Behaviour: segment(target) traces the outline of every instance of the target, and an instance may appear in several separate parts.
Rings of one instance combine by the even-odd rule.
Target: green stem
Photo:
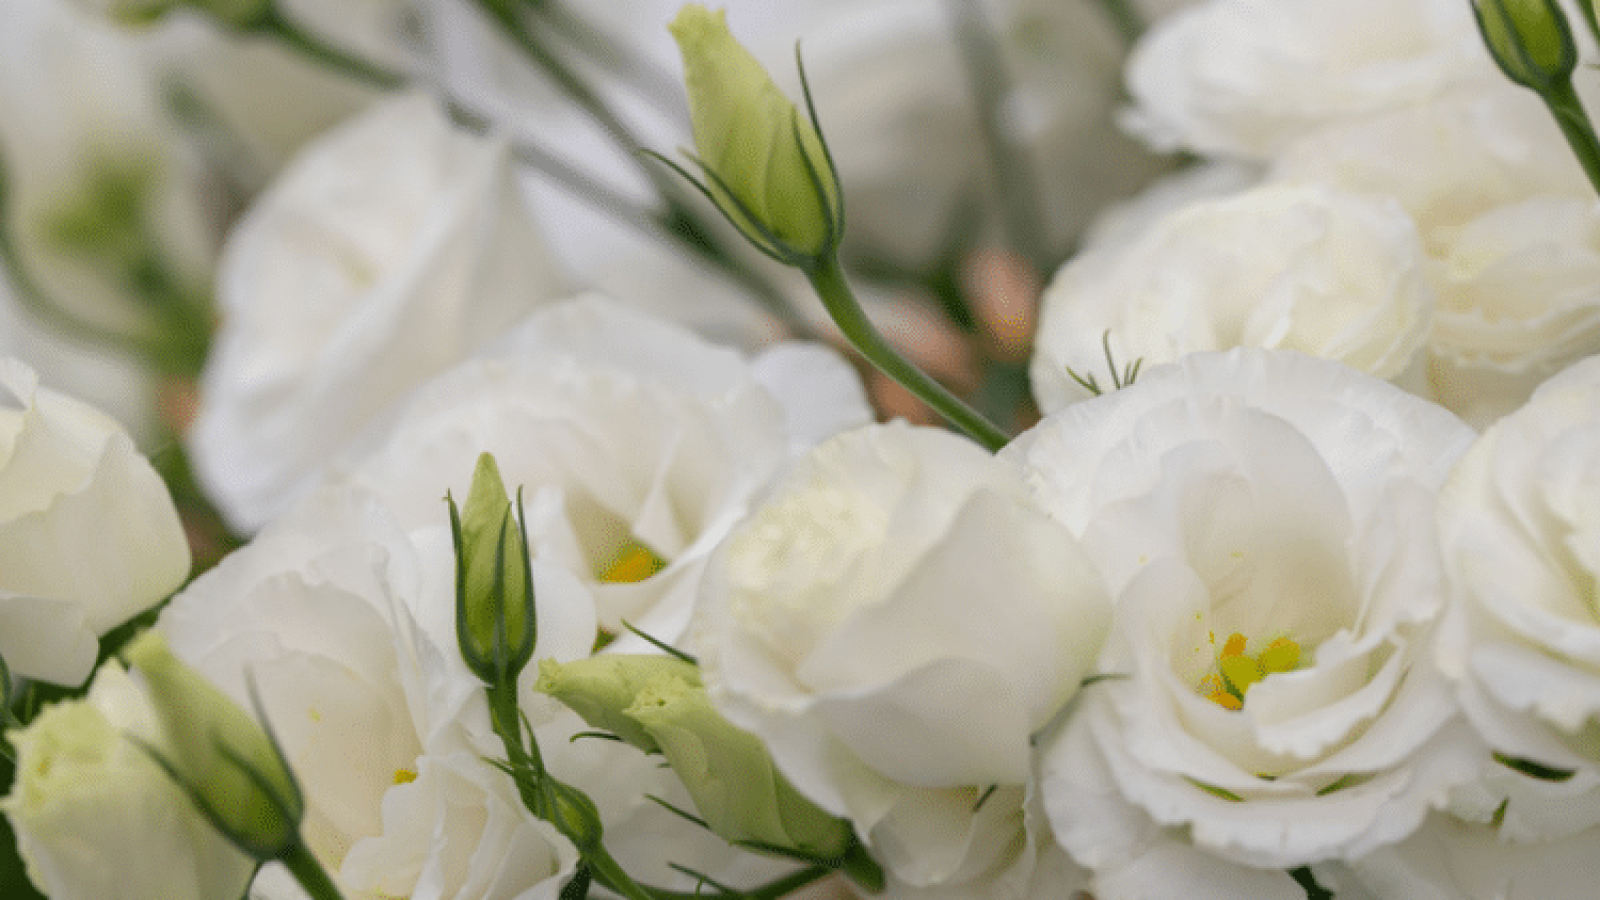
[[[1131,0],[1100,0],[1102,8],[1120,33],[1129,44],[1135,43],[1143,34],[1145,26],[1139,13],[1134,7]]]
[[[1593,186],[1600,192],[1600,142],[1569,77],[1559,82],[1542,96]]]
[[[946,0],[946,7],[974,95],[980,131],[997,185],[1007,238],[1012,248],[1042,270],[1050,266],[1046,248],[1047,238],[1037,184],[1028,154],[1006,132],[1003,113],[1004,104],[1013,87],[996,38],[980,7],[969,0]]]
[[[851,290],[840,266],[836,253],[830,253],[811,266],[802,268],[832,319],[855,348],[873,365],[909,390],[958,429],[993,453],[1009,442],[1010,436],[906,359],[881,334],[866,316]]]
[[[406,76],[351,54],[303,28],[282,13],[276,5],[271,5],[249,30],[278,38],[295,50],[330,69],[382,90],[397,89],[406,83]]]
[[[296,840],[278,858],[313,900],[343,900],[341,893],[329,875],[301,840]]]

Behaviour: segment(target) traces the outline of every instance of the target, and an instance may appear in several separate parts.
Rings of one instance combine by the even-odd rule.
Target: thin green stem
[[[830,316],[854,347],[872,364],[909,390],[958,429],[993,453],[1009,442],[1010,436],[909,361],[887,341],[866,316],[848,284],[835,254],[831,254],[803,269]]]
[[[326,871],[300,839],[296,840],[278,858],[313,900],[344,900],[336,885]]]
[[[1011,247],[1041,269],[1049,267],[1046,230],[1032,163],[1027,154],[1007,132],[1004,121],[1004,105],[1013,88],[997,39],[980,6],[967,0],[946,0],[946,9],[963,59],[974,98],[981,133],[998,190],[1007,238]]]
[[[1567,78],[1559,82],[1542,96],[1593,186],[1600,192],[1600,142],[1573,86],[1571,79]]]
[[[1145,28],[1142,18],[1130,0],[1100,0],[1103,10],[1126,41],[1131,45],[1141,37]]]
[[[303,28],[287,16],[274,3],[249,29],[253,31],[276,37],[304,55],[328,68],[382,90],[392,90],[403,86],[407,80],[404,75],[362,58],[332,44]]]

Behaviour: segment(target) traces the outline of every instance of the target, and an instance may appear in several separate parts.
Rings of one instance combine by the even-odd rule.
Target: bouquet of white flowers
[[[1592,0],[813,0],[776,6],[530,0],[0,0],[0,895],[55,900],[772,900],[1583,899],[1600,881],[1600,144],[1586,109],[1599,102],[1600,23]]]

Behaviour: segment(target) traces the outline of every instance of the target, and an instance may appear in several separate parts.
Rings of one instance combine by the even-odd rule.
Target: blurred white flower
[[[1102,338],[1107,331],[1120,368],[1139,359],[1145,367],[1174,361],[1186,353],[1246,346],[1290,349],[1340,362],[1381,378],[1397,378],[1419,364],[1431,321],[1433,290],[1427,276],[1426,257],[1409,216],[1392,199],[1348,193],[1322,185],[1297,186],[1269,183],[1233,194],[1181,204],[1135,231],[1123,225],[1124,241],[1101,240],[1062,267],[1044,293],[1041,323],[1030,368],[1036,401],[1047,414],[1091,394],[1069,374],[1069,370],[1109,388]]]
[[[379,105],[308,146],[231,233],[221,267],[218,292],[224,315],[202,383],[202,403],[190,439],[197,473],[232,524],[246,531],[257,529],[305,489],[316,470],[409,390],[448,367],[560,290],[554,268],[521,200],[505,143],[454,131],[430,99],[410,94]]]
[[[1353,884],[1369,891],[1376,899],[1405,897],[1409,900],[1541,900],[1588,897],[1600,879],[1600,830],[1591,829],[1564,839],[1537,844],[1508,843],[1489,826],[1435,813],[1407,840],[1350,863]],[[1347,896],[1343,888],[1336,894],[1342,900]]]
[[[191,561],[188,541],[164,482],[114,419],[87,405],[38,385],[34,372],[15,360],[0,359],[0,652],[15,675],[76,686],[92,671],[98,651],[97,637],[165,598],[187,578]]]
[[[0,0],[0,154],[4,162],[8,224],[23,260],[50,300],[75,318],[99,330],[140,339],[160,338],[173,324],[154,303],[196,305],[205,297],[211,272],[215,221],[193,163],[158,101],[155,80],[130,37],[59,0]]]
[[[963,439],[940,430],[913,428],[902,423],[853,430],[820,445],[786,474],[756,511],[733,531],[709,563],[691,640],[710,694],[731,721],[760,735],[795,788],[832,813],[849,818],[895,884],[970,897],[1022,895],[1029,884],[1045,829],[1025,826],[1024,789],[1032,765],[1029,738],[1073,695],[1100,645],[1109,610],[1098,575],[1071,535],[1033,509],[1017,471]]]
[[[1448,596],[1433,527],[1434,494],[1473,433],[1449,413],[1368,375],[1292,352],[1239,349],[1226,354],[1195,354],[1144,374],[1133,386],[1052,414],[1005,451],[1026,466],[1038,503],[1072,530],[1107,577],[1117,604],[1111,635],[1094,671],[1111,677],[1087,687],[1059,735],[1042,742],[1042,794],[1058,837],[1077,860],[1104,877],[1138,863],[1145,851],[1173,839],[1237,864],[1279,869],[1362,853],[1407,836],[1452,787],[1474,775],[1480,749],[1460,722],[1448,683],[1430,667],[1431,635]],[[1181,880],[1153,897],[1184,894]]]
[[[407,895],[421,900],[553,899],[577,860],[570,843],[524,809],[509,778],[483,761],[505,753],[490,728],[482,686],[461,661],[454,634],[454,557],[442,502],[439,525],[407,534],[380,503],[356,492],[315,492],[175,598],[157,623],[175,652],[238,701],[247,702],[246,674],[254,677],[268,723],[302,787],[307,809],[302,831],[308,846],[352,899]],[[587,653],[594,636],[593,609],[585,592],[558,570],[535,562],[540,656],[570,659]],[[268,890],[279,875],[265,875]]]
[[[1437,299],[1429,347],[1428,384],[1424,391],[1479,428],[1520,405],[1541,381],[1578,359],[1600,349],[1600,204],[1549,114],[1531,93],[1506,83],[1323,132],[1285,151],[1268,177],[1295,182],[1323,182],[1347,190],[1395,198],[1417,225]]]
[[[1463,705],[1471,721],[1496,752],[1555,770],[1575,771],[1591,780],[1600,775],[1600,614],[1593,591],[1600,572],[1600,358],[1589,358],[1547,381],[1522,408],[1491,426],[1456,468],[1440,500],[1439,520],[1446,560],[1462,599],[1446,619],[1439,646],[1440,665],[1460,682]],[[1522,815],[1520,801],[1507,814]]]
[[[1312,0],[1204,0],[1157,22],[1133,51],[1128,66],[1128,84],[1136,104],[1126,122],[1157,147],[1255,159],[1270,158],[1292,142],[1326,126],[1428,101],[1456,87],[1475,87],[1503,79],[1483,47],[1469,4],[1455,0],[1349,0],[1336,4]]]
[[[602,627],[618,633],[624,620],[663,641],[676,641],[688,621],[705,558],[790,458],[836,431],[871,421],[855,372],[836,353],[817,346],[783,343],[748,361],[735,351],[709,344],[684,329],[592,296],[555,306],[530,317],[484,353],[430,382],[404,403],[395,419],[332,466],[330,481],[356,484],[385,498],[409,527],[439,521],[443,488],[465,498],[472,462],[480,451],[494,453],[509,491],[523,490],[534,556],[563,568],[594,591]]]
[[[172,778],[126,735],[163,747],[165,740],[147,696],[114,660],[100,668],[85,697],[58,702],[42,711],[26,728],[9,733],[17,752],[17,777],[0,806],[9,819],[31,882],[52,900],[201,900],[239,896],[257,864],[215,832]]]

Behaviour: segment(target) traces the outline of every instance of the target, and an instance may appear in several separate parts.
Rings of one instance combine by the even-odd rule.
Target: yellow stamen
[[[415,781],[418,776],[417,773],[406,769],[398,769],[394,772],[393,779],[394,785],[407,784]]]
[[[635,540],[630,540],[623,545],[606,565],[601,569],[598,580],[604,583],[635,583],[643,581],[665,568],[667,562],[642,543]]]
[[[1297,643],[1285,637],[1280,637],[1271,642],[1267,648],[1259,655],[1260,666],[1265,673],[1276,673],[1292,671],[1299,666],[1300,649]]]
[[[1250,687],[1270,674],[1292,671],[1298,667],[1300,659],[1300,649],[1297,643],[1286,637],[1280,637],[1272,641],[1256,658],[1246,654],[1247,637],[1240,633],[1234,633],[1228,637],[1217,657],[1217,673],[1203,676],[1198,686],[1199,694],[1229,710],[1240,710]],[[1212,636],[1213,647],[1216,639]]]

